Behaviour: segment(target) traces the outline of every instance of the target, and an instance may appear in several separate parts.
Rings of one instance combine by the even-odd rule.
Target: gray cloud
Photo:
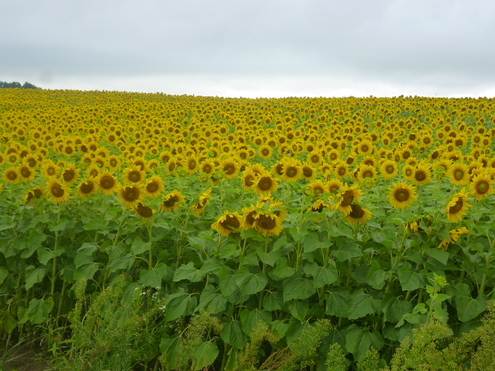
[[[332,88],[320,89],[323,82],[334,85],[334,91],[376,92],[382,94],[403,90],[434,91],[449,94],[481,94],[493,88],[495,49],[491,47],[491,35],[495,34],[495,4],[488,0],[473,0],[469,2],[457,0],[416,1],[396,0],[306,1],[270,0],[230,1],[226,0],[136,1],[38,1],[20,0],[4,4],[0,20],[0,47],[4,56],[0,60],[1,81],[13,76],[20,80],[34,79],[33,83],[47,82],[49,88],[77,88],[77,80],[85,88],[91,80],[95,89],[109,89],[150,91],[153,81],[173,81],[176,89],[192,88],[191,81],[216,81],[217,91],[242,93],[242,84],[252,94],[272,91],[282,95],[301,90],[300,95],[316,95],[322,91],[330,95]],[[121,87],[124,82],[133,86]],[[109,88],[101,86],[104,80]]]

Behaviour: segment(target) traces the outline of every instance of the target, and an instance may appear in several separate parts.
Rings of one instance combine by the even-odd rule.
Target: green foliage
[[[218,335],[223,328],[218,318],[214,317],[206,311],[202,311],[192,317],[189,324],[181,334],[173,339],[168,336],[163,337],[160,346],[161,353],[160,360],[161,364],[168,370],[201,370],[207,368],[215,361],[219,354],[219,350],[217,344]]]
[[[482,325],[459,337],[452,336],[452,332],[446,324],[434,317],[417,329],[413,330],[413,336],[405,339],[394,354],[391,363],[391,370],[467,370],[494,370],[495,358],[493,351],[495,343],[495,303],[491,302],[488,307],[488,312],[483,319]]]
[[[69,349],[56,365],[62,369],[83,370],[102,370],[106,369],[119,370],[128,370],[137,365],[145,365],[148,360],[149,355],[157,351],[157,335],[152,323],[158,311],[158,306],[152,307],[145,306],[144,299],[148,293],[139,286],[128,282],[124,276],[120,276],[113,285],[108,287],[93,300],[85,312],[83,310],[86,298],[84,291],[86,284],[85,278],[78,282],[75,287],[75,293],[77,300],[75,308],[69,315],[72,333],[67,342]]]

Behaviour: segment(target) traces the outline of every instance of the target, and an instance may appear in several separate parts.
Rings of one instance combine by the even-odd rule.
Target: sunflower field
[[[0,89],[0,364],[8,361],[10,350],[22,342],[40,345],[55,369],[88,370],[269,370],[490,369],[494,363],[495,319],[493,304],[495,281],[495,153],[495,99],[405,97],[244,99],[131,93]]]

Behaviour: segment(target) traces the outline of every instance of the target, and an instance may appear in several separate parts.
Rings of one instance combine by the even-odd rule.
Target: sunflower
[[[414,166],[406,164],[403,168],[402,173],[403,171],[403,177],[408,180],[410,180],[412,181],[413,176],[414,178],[414,173],[415,169]]]
[[[28,166],[27,165],[23,165],[18,169],[18,173],[21,179],[22,180],[27,182],[33,180],[35,177],[35,171]]]
[[[240,170],[240,164],[235,159],[231,158],[228,158],[221,161],[220,167],[222,171],[223,175],[226,179],[230,179],[234,178],[239,174]]]
[[[244,171],[242,177],[241,175],[242,187],[245,190],[251,190],[254,185],[256,182],[257,174],[253,171],[252,167],[247,167]]]
[[[62,178],[65,183],[65,184],[69,185],[74,184],[77,180],[79,175],[79,171],[78,170],[73,163],[67,163],[65,168],[62,172]]]
[[[341,179],[347,176],[348,175],[349,167],[346,162],[342,160],[337,160],[334,166],[334,172],[335,176]]]
[[[113,171],[118,171],[116,170],[120,169],[121,164],[121,160],[119,156],[114,155],[110,155],[106,161],[107,167]]]
[[[23,200],[24,204],[25,203],[33,204],[32,200],[35,199],[40,199],[44,194],[43,190],[39,187],[35,187],[35,188],[27,192]],[[0,189],[1,191],[1,187]]]
[[[239,233],[242,228],[242,217],[239,213],[235,212],[232,213],[227,210],[216,222],[210,226],[220,234],[226,237],[233,233]]]
[[[266,172],[266,173],[262,174],[258,177],[256,179],[252,188],[257,194],[263,195],[267,195],[275,191],[277,187],[277,180],[271,177],[270,173]]]
[[[281,220],[277,215],[273,213],[268,213],[263,211],[259,211],[254,215],[254,219],[253,228],[255,229],[263,235],[267,237],[271,235],[279,235],[283,228],[281,225]]]
[[[147,171],[148,170],[148,166],[147,162],[144,157],[140,156],[138,156],[134,158],[131,163],[131,166],[136,166],[143,172]]]
[[[330,209],[330,205],[326,204],[324,200],[320,199],[316,199],[312,204],[306,211],[307,212],[316,212],[321,213],[326,207],[326,209]]]
[[[410,207],[410,203],[417,199],[415,194],[415,190],[413,186],[411,186],[404,182],[394,183],[393,188],[390,188],[390,192],[388,196],[390,202],[394,208],[402,209]]]
[[[145,176],[144,171],[140,169],[138,165],[134,165],[125,169],[124,170],[124,183],[129,184],[135,183],[139,183],[143,180]]]
[[[462,163],[456,162],[449,166],[448,171],[447,169],[447,174],[450,180],[453,185],[460,185],[458,186],[467,185],[469,182],[469,173],[468,166]]]
[[[175,190],[174,191],[170,193],[163,198],[163,200],[160,205],[160,210],[166,212],[171,212],[177,210],[181,205],[181,201],[182,203],[185,199],[184,197],[179,191]]]
[[[419,163],[414,170],[411,180],[415,185],[423,185],[427,183],[431,180],[431,171],[430,166],[425,163]]]
[[[351,211],[346,215],[345,216],[346,218],[349,222],[351,224],[359,223],[360,224],[366,224],[366,221],[369,220],[372,216],[371,212],[357,204],[351,204]]]
[[[460,239],[460,235],[463,234],[470,233],[468,229],[466,227],[463,227],[455,229],[449,231],[449,238],[445,239],[442,240],[438,246],[438,248],[442,249],[443,250],[447,250],[448,245],[452,242],[458,242]]]
[[[9,183],[15,183],[21,179],[18,169],[11,167],[9,168],[8,168],[4,171],[3,176],[4,180]]]
[[[39,162],[40,155],[37,156],[33,154],[27,155],[25,159],[24,157],[23,163],[28,166],[32,169],[36,168],[38,166]]]
[[[328,181],[327,180],[326,186],[330,193],[334,195],[338,195],[343,186],[344,186],[342,182],[338,179],[332,179]]]
[[[242,228],[242,229],[246,230],[254,227],[255,217],[258,212],[258,208],[256,206],[252,205],[250,207],[246,208],[242,208],[243,215]]]
[[[364,154],[365,155],[373,153],[373,149],[374,149],[372,142],[366,139],[364,140],[362,140],[357,147],[357,153],[362,155]]]
[[[308,153],[307,160],[310,164],[310,165],[317,166],[321,164],[323,160],[323,157],[320,152],[316,151],[311,151],[313,152]]]
[[[200,163],[200,172],[203,174],[208,175],[212,175],[215,171],[216,167],[214,163],[210,160],[205,160]]]
[[[380,168],[380,172],[382,176],[382,178],[386,180],[390,180],[396,177],[398,173],[398,167],[396,162],[391,160],[386,160],[381,163]]]
[[[99,167],[93,164],[86,169],[86,173],[88,177],[92,178],[96,178],[99,176],[100,172],[101,171]]]
[[[195,173],[198,169],[198,158],[197,160],[196,156],[188,156],[185,161],[185,168],[187,172],[191,175]]]
[[[340,159],[340,155],[341,156],[339,151],[335,149],[331,149],[327,154],[327,158],[330,163],[334,163]]]
[[[373,178],[376,174],[376,169],[374,166],[362,164],[359,167],[358,176],[358,180],[363,181],[368,178]]]
[[[127,207],[131,209],[138,203],[142,201],[143,192],[140,186],[136,184],[134,184],[127,186],[120,186],[118,192],[119,196],[119,200]]]
[[[475,199],[480,200],[484,199],[490,194],[494,193],[493,181],[490,176],[487,172],[483,172],[473,177],[473,178],[469,185],[470,190]]]
[[[273,152],[273,148],[265,143],[258,148],[258,154],[261,158],[266,159],[270,159],[272,156]]]
[[[447,219],[451,222],[456,222],[462,220],[462,216],[465,214],[467,209],[470,205],[467,201],[469,195],[465,191],[464,187],[460,192],[454,195],[448,203],[444,211],[447,213]]]
[[[199,216],[209,202],[212,196],[211,194],[212,190],[210,187],[209,189],[199,196],[198,202],[195,204],[191,206],[192,211],[193,215],[198,216]]]
[[[283,180],[290,181],[294,181],[302,177],[303,176],[301,167],[299,161],[293,158],[289,158],[284,162],[283,169],[283,173],[281,176]]]
[[[282,201],[275,201],[270,199],[269,202],[269,209],[267,209],[278,217],[280,222],[284,221],[285,217],[287,216],[288,212],[285,206]]]
[[[137,214],[141,216],[145,219],[147,220],[151,220],[151,218],[155,211],[151,208],[139,202],[134,210],[135,210]]]
[[[282,161],[278,161],[273,165],[271,169],[272,173],[276,174],[276,176],[281,177],[284,173],[284,162]],[[494,166],[493,166],[495,169],[495,162],[494,160]]]
[[[144,191],[146,196],[149,197],[154,197],[158,195],[165,189],[162,178],[156,175],[151,177],[144,187]]]
[[[88,180],[84,180],[79,184],[78,188],[77,193],[82,199],[86,198],[91,194],[95,193],[98,189],[97,184],[95,179],[86,179]]]
[[[60,183],[55,179],[53,178],[48,181],[47,187],[47,191],[48,197],[51,201],[58,203],[62,203],[66,202],[69,198],[69,192],[65,185]]]
[[[360,198],[362,194],[361,190],[359,190],[358,185],[349,186],[346,184],[344,184],[339,195],[339,197],[334,207],[338,210],[342,212],[346,215],[353,211],[351,206],[353,202],[359,202]]]
[[[41,173],[44,178],[46,178],[57,177],[60,171],[60,167],[56,164],[49,160],[45,160],[47,161],[43,162]]]
[[[98,187],[101,191],[102,193],[106,195],[110,195],[114,193],[118,189],[119,185],[117,181],[113,175],[109,172],[103,172],[96,180]]]
[[[324,183],[320,180],[314,180],[308,184],[306,188],[306,192],[307,194],[311,194],[316,198],[323,194],[327,192],[327,188]]]
[[[312,166],[308,164],[303,164],[301,168],[303,177],[308,181],[313,181],[316,177],[317,173],[316,169]]]

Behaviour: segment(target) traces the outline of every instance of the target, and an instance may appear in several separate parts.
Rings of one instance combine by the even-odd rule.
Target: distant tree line
[[[0,81],[0,88],[16,88],[35,89],[40,89],[40,88],[28,82],[26,82],[23,84],[22,85],[18,82],[13,82],[7,83],[9,82]]]

